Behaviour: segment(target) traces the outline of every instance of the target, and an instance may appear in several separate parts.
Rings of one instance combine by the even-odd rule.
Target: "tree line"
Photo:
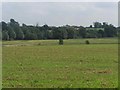
[[[37,40],[54,39],[69,39],[86,38],[99,38],[112,37],[116,37],[118,36],[118,32],[120,28],[120,27],[115,27],[114,25],[106,23],[106,22],[101,23],[99,22],[94,22],[93,25],[88,26],[90,27],[78,26],[72,26],[68,25],[56,27],[57,26],[49,26],[46,24],[42,26],[39,26],[37,23],[35,26],[23,24],[21,25],[16,21],[14,19],[10,19],[10,22],[7,23],[3,21],[1,22],[0,23],[1,27],[2,25],[2,40]]]

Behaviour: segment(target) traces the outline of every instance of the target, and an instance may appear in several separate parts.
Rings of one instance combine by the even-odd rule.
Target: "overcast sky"
[[[118,3],[116,2],[80,2],[75,2],[77,3],[71,2],[55,2],[57,3],[49,2],[15,2],[17,3],[13,2],[9,3],[8,2],[4,2],[3,4],[2,2],[2,20],[6,22],[8,22],[10,18],[12,18],[19,22],[20,24],[23,23],[30,25],[36,25],[36,23],[40,23],[38,24],[41,25],[46,24],[54,26],[59,26],[68,24],[71,25],[88,26],[92,24],[92,23],[96,21],[103,22],[103,21],[108,22],[116,26],[118,26]]]

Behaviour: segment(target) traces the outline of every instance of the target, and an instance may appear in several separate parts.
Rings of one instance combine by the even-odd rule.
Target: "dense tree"
[[[7,31],[2,31],[2,39],[5,40],[9,40],[9,36]]]
[[[120,28],[119,26],[116,30],[117,31],[117,35],[120,39]]]
[[[57,27],[55,28],[54,26],[53,31],[53,38],[55,39],[59,39],[60,36],[60,32],[58,28]]]
[[[101,38],[105,36],[104,34],[105,34],[103,30],[98,30],[98,34],[97,37]]]
[[[0,40],[2,40],[2,32],[0,30]]]
[[[93,30],[88,30],[86,33],[86,37],[89,38],[97,38],[97,31]]]
[[[16,34],[10,25],[9,27],[8,25],[8,31],[9,39],[11,40],[15,40],[16,38]]]
[[[14,19],[10,19],[10,24],[9,22],[10,25],[13,29],[16,34],[16,38],[17,40],[21,40],[24,39],[24,34],[20,27],[18,21],[17,23]]]
[[[66,28],[66,29],[68,33],[68,39],[73,39],[75,37],[74,33],[75,35],[74,31],[75,29],[74,28],[69,26],[69,27]]]
[[[48,30],[48,39],[53,39],[53,31],[52,30]]]
[[[0,21],[0,40],[2,40],[2,23]]]
[[[68,35],[68,34],[65,27],[60,27],[58,28],[59,36],[58,34],[59,38],[66,39],[67,39]]]
[[[97,28],[101,28],[102,26],[102,24],[98,22],[94,22],[94,27]]]
[[[109,24],[111,25],[107,25],[104,27],[105,31],[104,29],[105,35],[105,37],[112,37],[117,36],[117,30],[116,29],[113,25]]]
[[[95,38],[112,37],[116,37],[120,35],[118,32],[120,31],[120,27],[117,28],[111,24],[109,24],[106,22],[101,23],[99,22],[94,22],[92,27],[92,25],[88,26],[90,27],[76,26],[72,26],[68,25],[57,27],[53,26],[49,26],[46,24],[42,26],[39,26],[38,24],[35,26],[23,24],[22,25],[21,27],[18,22],[13,19],[10,19],[10,22],[6,23],[7,22],[2,21],[0,24],[2,27],[2,39],[5,40],[33,40],[50,39],[67,39],[84,38]]]
[[[7,30],[8,30],[7,23],[6,23],[2,21],[2,31]]]
[[[84,27],[80,26],[79,30],[79,34],[81,38],[85,38],[86,36],[86,29]]]

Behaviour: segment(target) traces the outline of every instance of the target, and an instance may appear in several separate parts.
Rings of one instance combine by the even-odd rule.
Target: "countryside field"
[[[37,40],[15,41],[3,41],[2,54],[3,62],[2,60],[3,72],[3,79],[2,83],[4,88],[10,87],[11,88],[16,88],[20,87],[21,88],[26,87],[35,88],[33,87],[40,88],[113,88],[118,87],[118,49],[117,38],[110,38],[105,39],[86,39],[89,40],[91,44],[87,45],[85,43],[85,39],[64,40],[64,45],[58,45],[58,40]]]

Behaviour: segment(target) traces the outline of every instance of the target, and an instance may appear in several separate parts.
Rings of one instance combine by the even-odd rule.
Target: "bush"
[[[63,45],[63,39],[59,39],[59,45]]]
[[[90,44],[90,43],[87,39],[85,42],[86,44]]]
[[[38,43],[38,45],[41,45],[41,43]]]

